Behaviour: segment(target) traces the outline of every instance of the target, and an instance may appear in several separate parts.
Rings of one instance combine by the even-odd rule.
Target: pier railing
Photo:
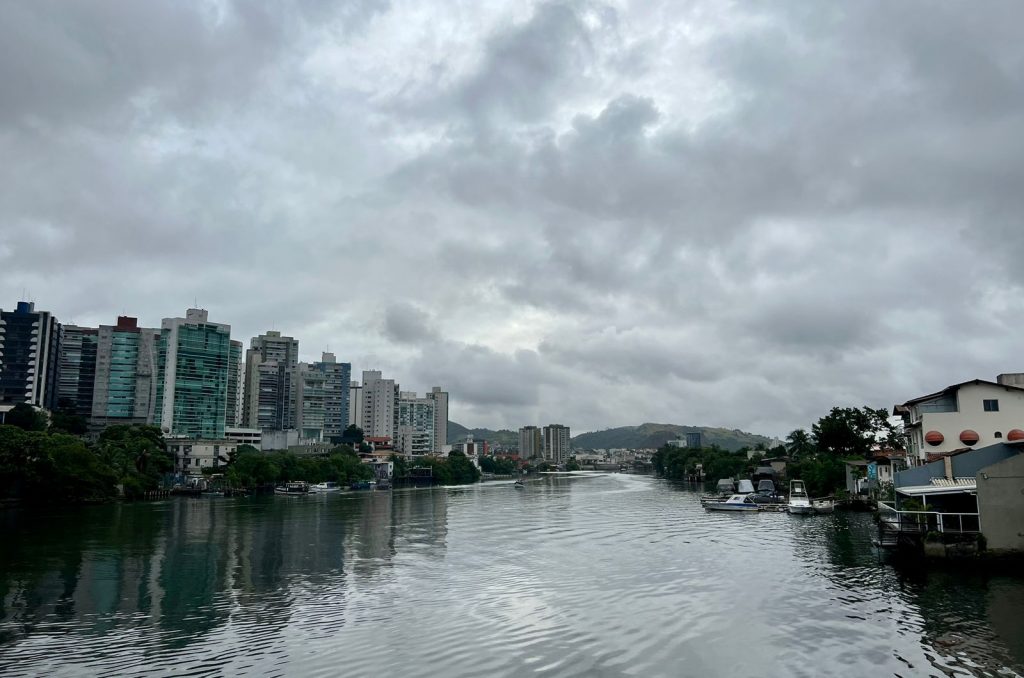
[[[961,534],[975,534],[980,532],[980,513],[953,513],[933,511],[902,511],[897,509],[890,503],[878,501],[879,518],[883,528],[896,532],[925,533],[929,532]]]

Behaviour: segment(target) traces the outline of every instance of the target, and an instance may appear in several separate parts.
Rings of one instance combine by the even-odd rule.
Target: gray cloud
[[[961,380],[1020,369],[1013,320],[1022,312],[1020,259],[1024,252],[1024,48],[1017,34],[1024,8],[1009,0],[963,9],[921,2],[820,5],[777,3],[752,7],[666,2],[413,3],[395,2],[175,3],[5,3],[0,15],[0,289],[5,309],[26,287],[39,305],[78,323],[109,322],[121,312],[153,325],[197,301],[244,340],[273,326],[299,338],[306,359],[328,348],[360,369],[383,368],[410,390],[444,384],[452,394],[452,417],[468,425],[512,426],[558,420],[580,430],[655,420],[726,426],[777,434],[808,424],[835,404],[884,406]]]

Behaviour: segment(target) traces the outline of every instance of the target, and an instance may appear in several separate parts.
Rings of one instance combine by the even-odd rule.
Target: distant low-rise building
[[[227,465],[230,459],[230,455],[236,450],[237,445],[234,441],[223,439],[180,438],[169,438],[167,442],[167,448],[174,458],[174,467],[176,472],[191,475],[201,475],[204,468],[212,468],[216,469]]]

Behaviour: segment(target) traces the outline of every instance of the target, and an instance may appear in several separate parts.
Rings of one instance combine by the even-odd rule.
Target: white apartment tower
[[[371,371],[362,372],[362,409],[361,426],[364,436],[371,437],[387,437],[394,441],[396,440],[397,426],[399,387],[393,379],[383,379],[381,371]]]

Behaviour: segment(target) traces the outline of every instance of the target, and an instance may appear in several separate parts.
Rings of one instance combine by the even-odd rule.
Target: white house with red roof
[[[1024,388],[1001,381],[1014,375],[1000,375],[1000,383],[977,379],[949,386],[940,391],[909,400],[902,404],[894,406],[893,415],[902,417],[907,437],[907,454],[909,463],[919,465],[956,451],[981,448],[998,443],[1024,440]]]

